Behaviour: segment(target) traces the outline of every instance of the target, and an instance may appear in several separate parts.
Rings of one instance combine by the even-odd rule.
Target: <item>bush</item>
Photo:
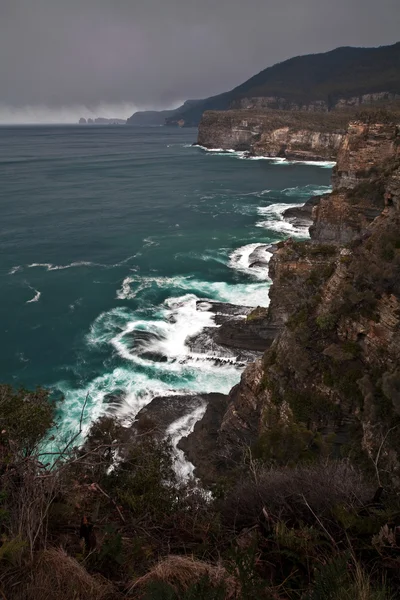
[[[24,389],[14,390],[10,385],[0,385],[0,420],[1,440],[2,444],[11,447],[13,451],[22,452],[24,456],[32,455],[45,435],[52,426],[54,419],[54,406],[50,399],[50,391],[38,387],[35,391],[28,391]]]
[[[337,322],[337,316],[333,314],[328,314],[324,315],[321,315],[316,318],[316,323],[319,328],[323,331],[328,331],[334,329],[335,326]]]

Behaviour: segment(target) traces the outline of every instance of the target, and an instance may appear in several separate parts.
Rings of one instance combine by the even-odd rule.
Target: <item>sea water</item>
[[[65,397],[59,405],[60,428],[65,432],[77,430],[83,402],[88,397],[84,420],[86,429],[96,417],[111,411],[129,421],[156,395],[204,392],[226,392],[238,382],[244,365],[214,360],[210,355],[190,352],[185,340],[214,325],[212,312],[196,309],[197,300],[208,299],[248,306],[268,306],[269,279],[266,267],[250,267],[252,253],[260,246],[289,237],[307,237],[307,230],[283,219],[283,210],[329,190],[332,163],[292,163],[279,160],[248,160],[242,152],[210,151],[194,146],[196,129],[138,128],[120,126],[0,127],[0,381],[19,386],[48,386]],[[170,432],[192,427],[195,419],[188,416]]]

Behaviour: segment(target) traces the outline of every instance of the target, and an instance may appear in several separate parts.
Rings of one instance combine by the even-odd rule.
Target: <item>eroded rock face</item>
[[[295,160],[335,160],[347,123],[347,118],[340,114],[330,115],[301,113],[278,111],[267,111],[259,112],[253,111],[209,111],[205,112],[199,125],[198,144],[207,148],[233,149],[239,151],[247,151],[254,155],[260,155],[274,157],[282,157]]]
[[[232,102],[230,108],[235,109],[253,110],[256,109],[275,109],[289,111],[326,112],[333,109],[347,109],[350,107],[358,107],[384,101],[394,101],[400,98],[399,94],[388,92],[378,92],[355,96],[348,98],[339,98],[330,103],[323,100],[316,100],[308,103],[294,102],[286,98],[275,96],[253,97],[246,97],[237,99]]]
[[[238,386],[231,391],[228,405],[214,439],[216,455],[235,462],[243,449],[262,437],[272,460],[279,460],[274,444],[277,439],[290,440],[290,436],[309,436],[323,441],[332,433],[342,443],[349,444],[352,456],[362,455],[372,467],[380,447],[380,460],[384,466],[380,477],[400,488],[400,164],[398,127],[392,124],[355,122],[350,125],[348,134],[341,144],[337,170],[333,179],[333,194],[323,197],[313,211],[314,222],[311,242],[288,241],[280,244],[270,263],[270,275],[273,279],[267,321],[276,326],[278,333],[263,358],[247,367]]]
[[[347,244],[356,236],[363,234],[376,217],[381,214],[388,201],[386,189],[388,181],[384,173],[386,167],[390,168],[390,162],[396,161],[400,154],[400,130],[397,125],[390,123],[365,123],[359,121],[350,123],[347,136],[342,141],[332,179],[334,189],[332,194],[322,199],[313,212],[313,225],[310,229],[311,238],[318,241]]]

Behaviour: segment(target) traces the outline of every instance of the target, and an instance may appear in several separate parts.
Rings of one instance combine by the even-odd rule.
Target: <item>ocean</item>
[[[331,164],[290,163],[279,160],[250,160],[236,152],[210,151],[193,146],[198,132],[194,129],[156,128],[133,128],[121,126],[22,126],[0,128],[0,332],[0,382],[31,388],[40,384],[64,395],[57,412],[62,433],[77,430],[82,404],[87,396],[85,427],[105,412],[115,412],[129,422],[156,395],[204,392],[228,392],[239,380],[243,367],[233,361],[216,363],[213,356],[191,351],[185,342],[206,327],[215,326],[211,311],[196,309],[196,300],[207,299],[249,306],[267,306],[269,282],[266,268],[250,267],[251,255],[258,246],[291,237],[307,237],[307,230],[282,219],[284,208],[305,202],[310,196],[330,190]]]

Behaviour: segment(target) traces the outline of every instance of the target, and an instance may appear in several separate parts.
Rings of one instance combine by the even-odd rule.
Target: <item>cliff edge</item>
[[[231,149],[239,151],[246,151],[255,156],[279,157],[297,160],[335,160],[350,117],[345,112],[328,114],[270,110],[262,111],[238,110],[230,111],[211,111],[204,113],[199,127],[197,144],[206,148],[214,148]]]
[[[373,120],[371,116],[351,123],[339,146],[337,164],[332,179],[334,192],[323,197],[313,210],[312,241],[298,242],[291,240],[280,243],[270,262],[270,274],[273,279],[270,308],[264,318],[278,323],[278,334],[262,358],[246,368],[238,385],[231,391],[227,408],[217,423],[218,410],[214,416],[212,463],[210,468],[196,451],[196,440],[205,436],[202,422],[198,423],[193,433],[180,443],[201,476],[234,465],[246,448],[264,459],[283,465],[321,454],[351,457],[376,473],[379,483],[389,480],[393,486],[400,486],[400,132],[398,125],[378,116]],[[213,418],[211,405],[205,415],[208,421]]]

